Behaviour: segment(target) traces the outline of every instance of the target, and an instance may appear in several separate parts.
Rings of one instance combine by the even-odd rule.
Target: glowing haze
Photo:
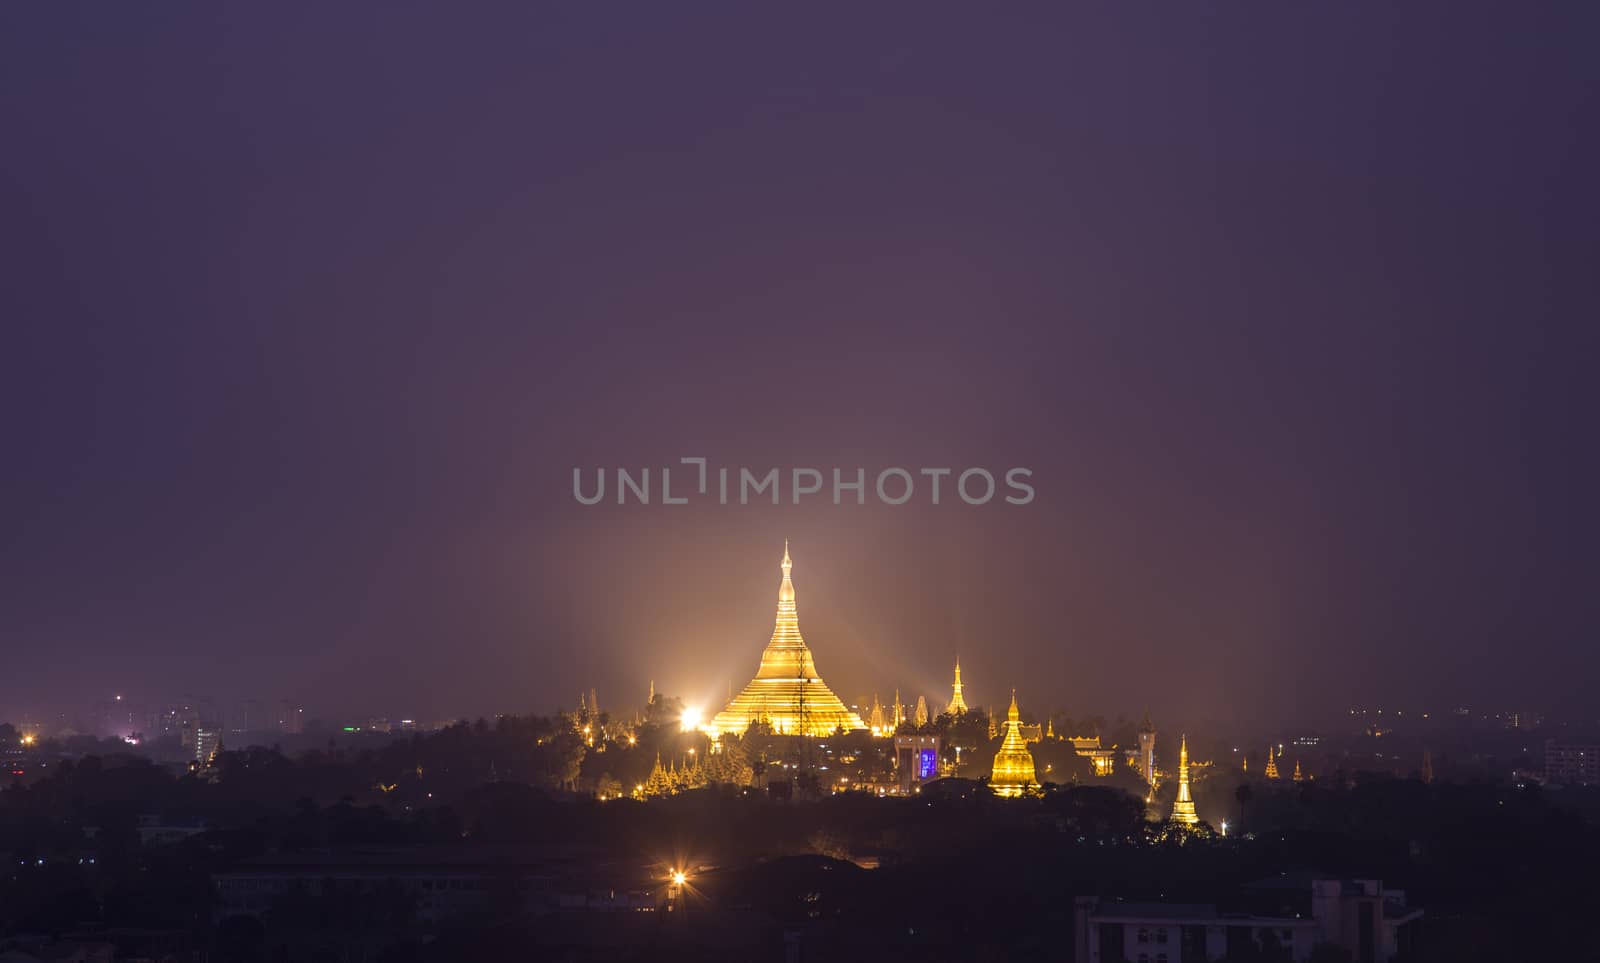
[[[107,696],[298,699],[318,714],[454,715],[569,707],[592,686],[607,707],[639,704],[649,683],[713,712],[751,676],[771,630],[775,562],[791,538],[808,645],[835,692],[944,704],[958,654],[970,705],[1088,713],[1204,720],[1302,713],[1358,702],[1577,702],[1574,680],[1595,677],[1596,391],[1579,324],[1596,317],[1593,5],[1510,10],[1343,5],[1316,10],[1092,6],[990,16],[853,9],[847,18],[779,9],[457,9],[29,4],[0,10],[4,190],[0,635],[14,687],[0,712],[69,710]],[[572,468],[674,466],[685,453],[753,466],[1030,468],[1031,504],[580,505],[571,494]]]

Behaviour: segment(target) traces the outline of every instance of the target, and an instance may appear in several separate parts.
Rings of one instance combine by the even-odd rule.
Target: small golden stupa
[[[997,795],[1009,797],[1019,796],[1030,790],[1039,789],[1034,760],[1020,732],[1021,725],[1015,692],[1014,690],[1005,726],[1006,732],[1000,748],[995,757],[989,786]]]
[[[953,694],[946,711],[952,715],[956,715],[967,712],[968,708],[963,697],[963,687],[959,659],[957,659],[955,664],[953,688]]]
[[[757,720],[769,724],[775,733],[819,737],[833,735],[840,727],[848,731],[868,728],[859,715],[847,708],[818,676],[813,657],[799,630],[794,588],[791,577],[792,564],[786,543],[781,566],[782,574],[774,633],[762,654],[756,676],[703,730],[714,736],[726,733],[742,734]]]
[[[1190,792],[1188,759],[1186,745],[1186,736],[1180,736],[1179,776],[1178,795],[1174,802],[1171,814],[1171,821],[1187,826],[1194,826],[1199,822]]]

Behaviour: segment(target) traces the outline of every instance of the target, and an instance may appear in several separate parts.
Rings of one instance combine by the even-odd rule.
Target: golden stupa
[[[992,791],[1001,796],[1014,797],[1039,787],[1034,760],[1020,732],[1021,723],[1014,690],[1005,726],[1006,732],[1000,748],[995,757],[989,785]]]
[[[959,659],[956,659],[953,688],[953,694],[946,711],[952,715],[964,713],[968,711],[963,695],[963,688]]]
[[[1186,746],[1186,736],[1180,736],[1179,776],[1178,795],[1174,802],[1171,814],[1171,821],[1188,826],[1195,825],[1199,822],[1190,792],[1188,760]]]
[[[791,578],[792,564],[786,543],[781,566],[782,574],[774,633],[762,655],[756,676],[704,729],[713,736],[727,733],[742,735],[752,723],[762,721],[779,734],[827,736],[842,728],[848,731],[868,728],[860,717],[848,709],[818,676],[811,653],[799,632],[794,588]]]

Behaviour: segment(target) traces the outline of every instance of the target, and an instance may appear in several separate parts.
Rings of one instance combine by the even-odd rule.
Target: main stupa
[[[756,676],[704,729],[713,736],[728,733],[742,735],[753,722],[766,722],[779,734],[818,736],[832,735],[841,727],[847,731],[867,728],[862,719],[842,703],[818,676],[813,657],[799,631],[794,587],[791,578],[792,565],[786,541],[774,634],[763,652]]]

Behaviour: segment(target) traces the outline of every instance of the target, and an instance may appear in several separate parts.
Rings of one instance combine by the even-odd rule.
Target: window
[[[1142,927],[1138,929],[1137,936],[1137,942],[1142,944],[1150,942],[1150,931],[1146,928]]]
[[[1158,944],[1166,944],[1169,938],[1167,929],[1163,927],[1155,931],[1155,942]]]

